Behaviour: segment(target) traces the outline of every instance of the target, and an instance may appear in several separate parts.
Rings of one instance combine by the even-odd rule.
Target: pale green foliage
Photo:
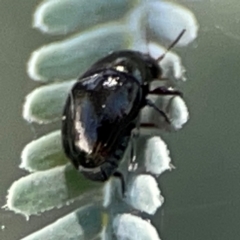
[[[198,26],[194,15],[188,10],[172,3],[160,1],[153,1],[95,0],[91,1],[83,0],[48,0],[39,5],[35,12],[33,26],[43,32],[49,34],[66,34],[77,30],[81,31],[67,39],[44,46],[33,52],[28,63],[28,73],[31,78],[44,83],[61,82],[43,86],[36,89],[26,97],[24,107],[23,116],[27,121],[45,124],[61,119],[62,109],[69,90],[77,77],[82,73],[95,61],[111,51],[123,49],[132,49],[142,51],[150,51],[151,55],[156,56],[165,51],[159,44],[160,40],[172,42],[182,30],[186,28],[186,32],[177,45],[185,46],[194,40],[197,36]],[[166,170],[171,169],[169,152],[163,141],[159,138],[142,137],[138,142],[137,162],[139,162],[139,167],[136,171],[128,172],[128,151],[125,155],[125,161],[120,167],[126,178],[127,190],[125,198],[119,193],[119,181],[112,179],[107,183],[104,193],[102,195],[102,184],[92,182],[86,179],[68,164],[61,147],[60,131],[56,131],[31,142],[23,149],[21,167],[32,173],[18,180],[10,187],[7,201],[7,205],[9,209],[27,216],[40,213],[72,202],[77,199],[95,200],[94,205],[84,206],[43,229],[25,238],[25,240],[42,239],[90,239],[122,239],[141,240],[159,239],[158,234],[150,222],[140,219],[141,211],[151,214],[155,213],[164,201],[155,178],[147,173],[159,175]],[[157,99],[156,104],[163,107],[171,116],[174,129],[179,129],[188,120],[188,112],[184,101],[175,99],[169,104]],[[175,54],[171,53],[160,64],[166,77],[170,72],[176,79],[184,79],[183,73],[184,69],[181,64],[181,59]],[[160,119],[148,110],[144,109],[141,119],[159,124]],[[138,211],[139,217],[129,214],[133,208]],[[67,82],[63,80],[72,80]]]

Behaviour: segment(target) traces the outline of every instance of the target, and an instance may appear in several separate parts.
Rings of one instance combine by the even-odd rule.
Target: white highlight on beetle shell
[[[84,151],[89,154],[91,154],[93,149],[94,144],[96,143],[97,137],[96,128],[98,127],[95,113],[91,104],[88,100],[82,99],[81,102],[81,106],[77,103],[73,103],[77,105],[75,110],[76,114],[74,118],[74,126],[76,131],[75,136],[75,145],[79,147],[82,151]]]
[[[170,165],[171,159],[168,153],[170,153],[165,142],[159,137],[156,136],[151,138],[147,140],[145,148],[146,149],[144,153],[145,165],[146,171],[156,175],[160,175],[161,174],[165,171],[167,170],[171,170],[171,163]]]
[[[124,66],[118,65],[118,67],[117,65],[115,69],[118,71],[123,72],[127,71],[126,70],[126,68]]]
[[[119,84],[118,83],[119,78],[113,77],[109,76],[111,77],[108,77],[106,81],[103,82],[103,86],[105,86],[110,87],[110,88],[115,86]]]
[[[80,115],[79,112],[76,112],[76,120],[74,122],[75,129],[77,134],[76,133],[75,140],[75,145],[79,147],[79,149],[83,150],[84,151],[89,154],[91,154],[92,150],[92,145],[94,145],[90,143],[85,130],[85,125],[83,125],[81,121],[78,119],[80,119]]]
[[[151,224],[150,221],[147,221],[140,218],[141,217],[134,216],[130,214],[119,214],[114,218],[113,223],[113,227],[114,233],[116,236],[118,240],[160,240],[160,239],[156,230]]]
[[[126,196],[126,202],[136,209],[140,210],[152,215],[156,212],[159,207],[163,204],[164,200],[164,199],[161,195],[156,180],[150,175],[139,175],[135,177],[134,177],[130,183],[128,183],[128,186]]]

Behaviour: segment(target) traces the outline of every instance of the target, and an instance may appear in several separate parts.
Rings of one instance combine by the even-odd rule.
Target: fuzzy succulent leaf
[[[59,166],[64,165],[69,162],[69,161],[63,152],[61,141],[61,131],[57,130],[41,137],[35,140],[34,140],[26,145],[22,152],[20,168],[22,168],[30,172],[42,171],[45,170]]]
[[[22,239],[23,240],[37,240],[41,239],[54,240],[58,240],[62,239],[67,240],[83,240],[87,239],[91,240],[95,238],[101,232],[102,228],[102,219],[103,211],[100,206],[92,205],[86,205],[63,217],[59,219],[55,222],[40,230]]]
[[[61,207],[74,201],[74,200],[83,198],[85,193],[94,190],[101,189],[101,185],[98,183],[90,181],[85,178],[71,166],[65,165],[66,166],[57,167],[49,170],[36,172],[19,179],[13,183],[9,190],[7,198],[7,205],[8,209],[15,211],[16,213],[20,213],[28,217],[30,215],[37,214],[57,207]],[[99,193],[99,197],[101,197],[101,193]]]
[[[46,45],[33,52],[28,63],[28,74],[33,79],[47,84],[58,81],[57,83],[38,88],[28,95],[25,102],[23,116],[27,121],[41,124],[49,123],[61,119],[62,111],[68,92],[76,80],[61,82],[66,80],[77,79],[91,64],[111,51],[126,49],[144,51],[157,59],[163,54],[165,57],[160,62],[164,77],[172,76],[176,79],[184,80],[184,69],[179,56],[171,52],[165,55],[166,49],[158,44],[163,40],[167,42],[167,46],[173,42],[182,30],[187,30],[176,46],[186,46],[196,38],[198,30],[198,25],[194,15],[188,10],[179,5],[165,1],[149,0],[127,0],[100,1],[94,0],[90,2],[85,0],[47,0],[40,4],[35,12],[33,26],[45,33],[53,35],[64,34],[79,30],[76,34],[64,40]],[[139,131],[140,137],[136,146],[136,158],[139,163],[139,169],[128,172],[129,155],[125,154],[125,161],[120,169],[126,178],[126,196],[122,196],[119,190],[119,179],[113,178],[106,184],[104,195],[101,194],[103,185],[87,180],[68,164],[61,147],[60,131],[56,131],[29,143],[22,152],[22,160],[21,167],[33,173],[14,182],[9,190],[7,205],[9,209],[27,216],[40,213],[72,202],[77,199],[90,199],[88,193],[94,189],[94,198],[104,201],[105,215],[100,206],[86,205],[43,229],[28,236],[23,240],[48,239],[90,239],[112,240],[112,234],[119,240],[127,239],[132,240],[159,240],[158,233],[149,221],[141,219],[141,211],[153,215],[164,201],[155,178],[163,172],[171,168],[169,152],[164,142],[158,137],[149,138],[150,131],[146,128],[146,132]],[[171,121],[171,126],[166,127],[163,120],[150,108],[144,108],[141,114],[141,122],[152,123],[157,127],[152,130],[155,136],[159,134],[159,129],[180,129],[188,119],[188,110],[182,98],[169,96],[165,98],[150,96],[159,109],[165,110]],[[137,211],[139,216],[134,216],[130,214],[132,210]],[[105,221],[103,216],[108,216],[111,221]],[[102,235],[99,235],[103,225]]]

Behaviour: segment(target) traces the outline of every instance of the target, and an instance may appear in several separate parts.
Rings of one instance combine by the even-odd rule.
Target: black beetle
[[[116,171],[130,140],[133,129],[137,126],[141,109],[146,106],[152,107],[160,113],[168,123],[170,121],[163,111],[157,108],[151,101],[147,99],[147,95],[152,93],[162,95],[178,95],[182,93],[175,90],[164,87],[159,87],[150,92],[149,87],[150,82],[157,79],[161,79],[161,69],[158,63],[164,55],[156,60],[148,55],[140,52],[128,50],[114,52],[96,62],[83,74],[72,88],[69,94],[64,108],[62,124],[62,142],[65,154],[70,159],[74,166],[88,178],[95,181],[106,181],[113,175],[120,177],[123,180],[122,174]],[[183,34],[185,29],[169,47],[170,50]]]

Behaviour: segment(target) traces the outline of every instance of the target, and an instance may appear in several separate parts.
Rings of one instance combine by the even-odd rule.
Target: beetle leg
[[[136,139],[139,137],[140,133],[139,134],[140,126],[140,122],[138,119],[136,126],[136,127],[132,133],[131,140],[130,138],[131,144],[130,159],[130,164],[134,164],[134,163],[136,159]]]
[[[132,131],[130,141],[130,158],[128,166],[128,171],[135,171],[137,169],[138,165],[135,161],[136,161],[137,150],[137,142],[136,144],[137,139],[140,135],[140,125],[141,127],[140,119],[138,119],[136,125],[135,129]]]
[[[138,166],[137,162],[136,161],[136,139],[139,135],[139,132],[135,133],[133,133],[131,140],[131,141],[130,145],[131,144],[130,148],[131,146],[130,153],[130,158],[128,166],[128,171],[131,171],[132,172],[136,170]]]
[[[113,176],[118,178],[120,180],[121,184],[122,196],[124,197],[125,196],[126,186],[125,188],[126,183],[125,185],[125,180],[123,174],[121,172],[117,171],[116,170],[113,174]]]
[[[164,111],[160,110],[151,100],[147,99],[146,100],[146,105],[153,108],[164,117],[166,122],[170,124],[171,124],[171,121],[170,120]]]
[[[153,128],[153,129],[158,127],[153,123],[141,123],[141,128]]]
[[[130,164],[133,164],[135,162],[136,156],[135,141],[134,137],[135,139],[135,134],[133,134],[131,139],[131,143],[130,156]]]
[[[168,88],[164,86],[159,86],[161,87],[158,87],[153,90],[149,91],[149,94],[164,95],[171,95],[178,96],[182,97],[183,96],[182,92],[174,89]]]

